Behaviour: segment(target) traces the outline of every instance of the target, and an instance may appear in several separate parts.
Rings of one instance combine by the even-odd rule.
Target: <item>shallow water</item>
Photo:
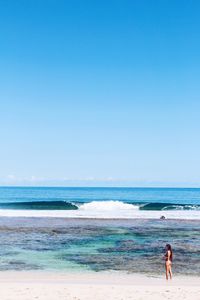
[[[44,270],[79,271],[91,270],[95,271],[110,270],[120,270],[130,272],[156,274],[162,273],[164,268],[164,263],[163,259],[164,247],[166,243],[171,243],[174,250],[174,256],[173,269],[175,274],[185,274],[200,275],[200,221],[156,220],[96,220],[86,219],[84,220],[48,218],[0,218],[0,270],[33,270],[37,269]]]

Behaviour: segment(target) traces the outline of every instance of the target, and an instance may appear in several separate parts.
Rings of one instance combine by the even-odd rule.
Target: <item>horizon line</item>
[[[113,188],[120,188],[139,189],[200,189],[200,186],[181,186],[183,187],[177,186],[64,186],[54,185],[50,186],[46,185],[42,186],[36,185],[1,185],[0,183],[0,188],[89,188],[93,189],[98,188],[108,188],[106,189]]]

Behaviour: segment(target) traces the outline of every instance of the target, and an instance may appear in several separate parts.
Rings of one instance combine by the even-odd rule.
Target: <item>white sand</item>
[[[44,300],[105,300],[110,299],[123,300],[121,299],[148,300],[176,299],[185,300],[200,300],[200,278],[194,277],[176,277],[171,281],[167,282],[164,278],[158,277],[150,277],[139,275],[131,275],[120,273],[109,272],[103,273],[91,273],[81,274],[73,273],[69,274],[56,272],[50,273],[37,271],[29,272],[0,272],[0,300],[31,300],[35,299]]]

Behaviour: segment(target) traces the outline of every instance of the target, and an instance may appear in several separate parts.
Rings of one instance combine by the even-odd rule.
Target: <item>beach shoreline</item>
[[[66,299],[71,300],[85,300],[96,299],[100,300],[107,299],[119,300],[126,299],[178,299],[200,299],[200,277],[188,276],[175,276],[172,281],[166,281],[164,276],[150,276],[139,274],[128,274],[124,272],[115,272],[111,271],[107,272],[82,272],[78,273],[68,272],[27,271],[26,271],[0,271],[0,296],[1,300],[28,300],[36,299],[43,300],[47,299],[51,300],[55,299],[62,300]]]

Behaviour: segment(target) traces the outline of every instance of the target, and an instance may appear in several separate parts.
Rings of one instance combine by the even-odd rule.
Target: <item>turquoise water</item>
[[[200,194],[200,189],[185,189],[99,188],[6,188],[0,187],[0,270],[28,270],[81,271],[100,271],[109,270],[155,274],[162,274],[164,266],[163,258],[165,243],[171,243],[174,250],[174,257],[173,268],[175,274],[185,274],[200,275],[200,220],[193,220],[194,216],[199,216]],[[174,218],[161,220],[157,216],[168,213],[173,213]],[[44,217],[50,211],[53,217]],[[29,212],[36,214],[34,218],[30,216]],[[12,217],[7,216],[11,211]],[[58,216],[62,212],[62,219]]]
[[[134,273],[157,274],[163,273],[164,265],[163,257],[165,244],[171,242],[174,252],[174,259],[173,268],[175,274],[185,274],[200,275],[200,225],[199,221],[180,221],[170,220],[166,221],[156,220],[107,220],[103,222],[100,220],[83,220],[48,218],[0,218],[0,242],[1,246],[0,255],[0,270],[32,270],[79,271],[94,271],[96,272],[108,270],[123,271]]]

